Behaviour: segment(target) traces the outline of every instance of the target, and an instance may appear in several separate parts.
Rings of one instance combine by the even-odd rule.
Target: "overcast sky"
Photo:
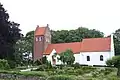
[[[0,0],[4,7],[8,12],[10,16],[10,20],[14,21],[20,24],[20,28],[24,34],[28,32],[28,31],[35,30],[36,26],[38,25],[42,26],[43,25],[49,24],[49,27],[54,30],[68,29],[75,29],[82,26],[85,27],[92,29],[96,29],[101,31],[105,33],[105,35],[108,35],[115,31],[116,29],[120,28],[120,0]]]

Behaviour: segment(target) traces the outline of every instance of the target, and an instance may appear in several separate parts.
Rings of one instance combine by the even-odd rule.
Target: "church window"
[[[100,61],[103,61],[103,55],[100,55]]]
[[[36,41],[38,41],[38,37],[36,37]]]
[[[42,37],[39,37],[39,41],[42,41]]]
[[[87,56],[87,61],[90,61],[90,56]]]

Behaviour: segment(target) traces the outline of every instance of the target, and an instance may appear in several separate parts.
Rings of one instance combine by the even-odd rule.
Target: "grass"
[[[0,73],[13,74],[28,76],[36,76],[41,77],[48,78],[48,80],[120,80],[120,77],[119,79],[116,75],[117,71],[116,68],[104,68],[106,69],[102,68],[103,69],[94,67],[88,67],[85,66],[75,69],[72,67],[65,67],[62,69],[46,69],[43,71],[28,71],[24,72],[16,71],[10,71],[12,70],[8,71],[4,70],[0,70]],[[69,79],[66,79],[67,78]]]

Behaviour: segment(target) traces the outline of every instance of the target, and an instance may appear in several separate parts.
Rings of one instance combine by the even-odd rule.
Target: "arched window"
[[[103,55],[100,55],[100,61],[103,61]]]
[[[87,56],[87,61],[90,61],[90,56]]]

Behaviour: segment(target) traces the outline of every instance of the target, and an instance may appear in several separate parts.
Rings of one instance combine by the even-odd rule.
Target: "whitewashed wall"
[[[52,57],[56,52],[54,48],[51,53],[49,54],[51,55],[43,55],[46,56],[48,61],[50,61],[53,66]],[[57,59],[61,56],[57,55],[55,58],[57,66],[58,65],[63,63],[59,60]]]
[[[110,57],[111,59],[111,52],[82,52],[78,54],[74,54],[75,60],[74,64],[75,63],[77,63],[85,65],[106,65],[106,59],[107,61]],[[52,58],[52,54],[53,56],[55,52],[56,53],[55,49],[54,48],[50,55],[46,55],[48,61],[50,61],[53,66]],[[59,58],[59,55],[56,55],[58,56],[54,59],[56,59],[56,63],[57,65],[62,64],[62,62],[56,58]],[[100,61],[100,55],[103,55],[103,61]],[[90,61],[87,61],[87,56],[90,56]]]
[[[115,57],[114,45],[113,34],[111,34],[111,59],[114,55]]]
[[[110,57],[111,52],[81,52],[80,55],[79,59],[80,58],[79,64],[80,62],[80,64],[91,65],[106,65],[106,62]],[[103,55],[103,61],[100,61],[100,55]],[[90,61],[87,61],[87,56],[90,56]]]
[[[80,65],[80,53],[76,54],[74,54],[75,59],[74,63],[79,63]]]

